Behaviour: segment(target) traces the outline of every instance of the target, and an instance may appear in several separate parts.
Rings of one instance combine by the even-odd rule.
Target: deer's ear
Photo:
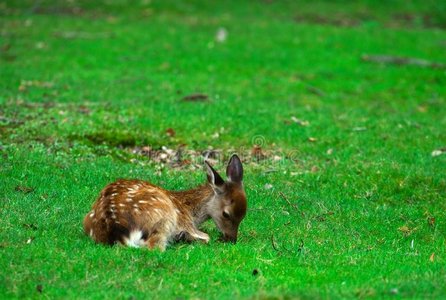
[[[226,174],[230,182],[241,183],[243,178],[243,167],[240,159],[235,153],[230,159],[230,160],[227,167]]]
[[[206,161],[205,160],[205,164],[207,172],[207,177],[208,181],[214,189],[215,190],[217,189],[215,188],[220,188],[224,185],[224,181],[217,171],[215,171],[213,167]]]

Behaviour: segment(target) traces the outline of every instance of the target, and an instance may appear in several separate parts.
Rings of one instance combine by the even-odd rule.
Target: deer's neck
[[[212,188],[209,184],[206,184],[190,190],[172,192],[172,194],[178,207],[180,210],[189,212],[192,217],[195,224],[197,226],[203,222],[210,218],[208,210],[209,204],[215,199],[215,194]]]

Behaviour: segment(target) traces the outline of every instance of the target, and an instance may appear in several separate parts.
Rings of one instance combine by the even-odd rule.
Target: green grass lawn
[[[440,1],[327,1],[311,2],[295,1],[114,1],[0,1],[0,298],[116,298],[120,299],[209,298],[302,299],[328,298],[446,298],[446,68],[364,62],[362,55],[383,55],[416,58],[446,64],[446,5]],[[212,237],[209,244],[173,244],[164,252],[97,245],[83,234],[82,221],[102,187],[118,178],[141,178],[170,189],[187,189],[205,181],[201,157],[190,157],[191,163],[179,168],[134,152],[144,146],[192,151],[215,149],[222,151],[216,169],[223,171],[226,160],[234,151],[244,157],[248,213],[240,228],[237,245],[218,242],[219,233],[210,221],[202,227]],[[206,101],[183,101],[184,96],[200,93],[209,97]],[[258,160],[251,154],[254,145],[260,145],[266,159]],[[227,33],[223,42],[216,39],[218,31]]]

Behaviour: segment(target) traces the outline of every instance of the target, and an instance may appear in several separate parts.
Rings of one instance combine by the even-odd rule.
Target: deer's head
[[[206,164],[208,181],[212,188],[215,194],[207,213],[210,215],[223,235],[223,241],[227,241],[235,243],[237,240],[238,229],[241,222],[246,215],[247,203],[242,181],[243,177],[243,169],[241,161],[237,155],[233,155],[230,160],[226,169],[227,181],[223,180],[221,176],[214,169],[207,161]]]

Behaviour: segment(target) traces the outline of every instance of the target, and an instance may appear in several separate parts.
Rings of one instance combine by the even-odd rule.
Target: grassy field
[[[444,66],[427,67],[410,60],[399,64],[366,62],[363,55],[382,55],[426,60],[446,65],[446,5],[440,1],[333,1],[308,3],[301,1],[103,1],[71,1],[0,1],[0,298],[31,298],[206,299],[253,298],[257,299],[334,298],[446,298],[446,72]],[[226,159],[236,151],[245,161],[245,183],[249,208],[236,245],[220,243],[215,226],[210,221],[202,228],[212,236],[210,244],[173,244],[164,252],[95,245],[82,231],[82,220],[103,186],[118,178],[140,178],[170,189],[187,189],[205,181],[201,156],[196,154],[209,149],[217,150],[216,169],[223,171]],[[159,153],[183,148],[184,159],[178,163],[160,158]],[[191,101],[186,97],[196,94],[206,99]]]

